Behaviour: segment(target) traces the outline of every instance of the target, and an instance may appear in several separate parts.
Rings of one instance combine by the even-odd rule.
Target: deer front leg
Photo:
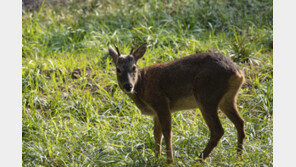
[[[172,146],[172,140],[171,142],[172,137],[172,133],[171,116],[170,111],[168,109],[164,109],[162,110],[158,110],[157,114],[159,122],[161,126],[162,133],[163,133],[166,145],[167,158],[167,162],[169,163],[173,163],[173,156],[172,151],[173,153]]]
[[[156,114],[155,117],[157,117],[159,123],[161,127],[161,130],[165,140],[167,157],[167,162],[169,163],[173,163],[173,156],[172,151],[173,153],[172,146],[172,140],[171,142],[172,136],[172,130],[171,115],[169,105],[169,99],[161,94],[152,94],[151,97],[158,97],[149,99],[151,107],[153,108]],[[153,92],[160,92],[158,91],[150,91]]]
[[[161,153],[161,147],[162,135],[162,131],[161,126],[160,124],[157,116],[155,116],[154,119],[154,133],[155,145],[156,153],[157,157],[159,157]]]

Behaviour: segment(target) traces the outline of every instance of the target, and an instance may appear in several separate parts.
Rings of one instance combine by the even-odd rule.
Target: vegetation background
[[[115,69],[107,52],[107,46],[113,42],[117,44],[122,53],[129,53],[134,38],[138,45],[144,42],[149,44],[147,53],[139,62],[140,68],[159,62],[168,62],[187,55],[203,52],[218,52],[232,58],[245,72],[246,81],[239,95],[238,103],[240,112],[246,122],[246,132],[245,149],[242,157],[238,158],[236,154],[236,131],[232,123],[221,113],[219,114],[226,133],[203,166],[273,166],[273,134],[273,69],[272,65],[273,57],[273,0],[163,0],[107,0],[103,1],[93,0],[45,1],[30,5],[28,0],[23,2],[22,30],[22,166],[166,166],[166,158],[164,150],[160,159],[155,158],[152,118],[143,116],[133,103],[118,87],[115,74]],[[209,131],[198,109],[173,114],[173,146],[175,158],[175,166],[192,166],[196,164],[196,158],[205,146],[209,136]]]

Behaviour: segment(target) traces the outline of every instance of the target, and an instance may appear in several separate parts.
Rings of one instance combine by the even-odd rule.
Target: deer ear
[[[108,48],[109,54],[113,60],[114,63],[116,63],[118,58],[118,53],[113,49],[111,45],[110,44]]]
[[[136,61],[142,57],[143,57],[143,56],[147,49],[147,43],[145,43],[143,44],[132,53],[132,54],[135,59],[135,61]]]

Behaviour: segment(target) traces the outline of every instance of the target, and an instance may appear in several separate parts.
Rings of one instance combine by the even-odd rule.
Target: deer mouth
[[[122,90],[125,92],[123,93],[130,94],[134,94],[135,92],[133,88],[132,90],[128,91],[126,90]]]
[[[126,93],[133,93],[134,92],[134,88],[133,88],[132,84],[126,83],[128,84],[124,84],[123,87],[123,91]]]

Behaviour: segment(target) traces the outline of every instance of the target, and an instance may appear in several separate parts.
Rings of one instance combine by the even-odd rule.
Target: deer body
[[[242,149],[243,140],[245,136],[244,125],[244,121],[238,112],[236,104],[237,94],[244,80],[243,72],[228,58],[221,54],[211,53],[196,54],[184,57],[168,63],[162,63],[156,64],[139,69],[135,68],[136,61],[144,55],[147,45],[144,44],[129,55],[121,56],[117,48],[117,54],[109,45],[109,53],[112,57],[117,67],[117,77],[120,88],[132,99],[143,114],[153,116],[154,120],[154,136],[156,143],[156,150],[159,157],[160,153],[160,147],[163,135],[165,140],[167,153],[168,163],[173,161],[171,138],[172,138],[171,113],[176,111],[199,108],[211,132],[210,139],[206,147],[199,157],[203,159],[207,158],[212,150],[218,143],[224,132],[219,119],[217,111],[219,107],[236,126],[238,134],[238,151],[240,152]]]

